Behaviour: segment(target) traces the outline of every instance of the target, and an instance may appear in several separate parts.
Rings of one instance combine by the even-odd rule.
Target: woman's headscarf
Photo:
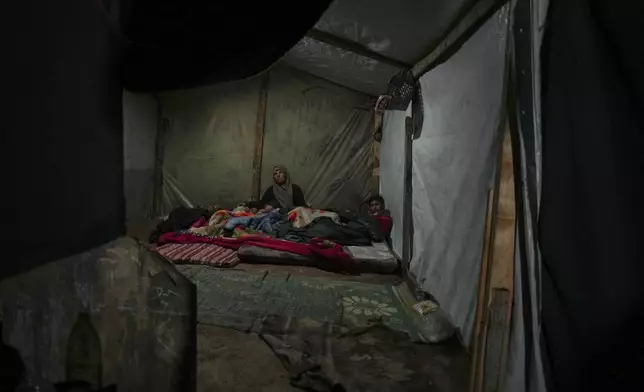
[[[284,165],[273,165],[273,191],[277,202],[285,209],[291,209],[294,207],[293,196],[293,189],[291,184],[291,180],[288,171]],[[277,184],[274,177],[275,173],[277,170],[281,171],[285,177],[285,183],[281,185]]]

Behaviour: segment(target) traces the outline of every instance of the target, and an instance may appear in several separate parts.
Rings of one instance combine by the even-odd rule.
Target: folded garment
[[[366,226],[356,222],[350,222],[346,225],[339,224],[327,217],[318,218],[305,228],[295,228],[291,222],[280,224],[279,228],[277,232],[277,237],[283,239],[295,242],[308,242],[315,238],[321,238],[335,242],[341,245],[362,246],[372,245],[371,234]]]
[[[252,217],[248,216],[241,216],[243,217],[238,217],[230,218],[223,226],[224,230],[233,231],[237,226],[241,226],[248,227],[252,219]]]
[[[277,209],[269,212],[252,216],[235,217],[228,220],[224,226],[224,230],[231,231],[239,226],[257,232],[262,232],[270,234],[274,231],[273,226],[274,224],[282,219],[282,215],[279,209]]]
[[[341,221],[346,224],[349,225],[353,223],[357,223],[366,227],[370,234],[372,241],[377,242],[383,242],[386,238],[390,236],[392,225],[393,227],[393,221],[390,216],[373,215],[361,213],[356,213],[348,211],[344,211],[339,213]]]
[[[208,219],[210,216],[208,210],[203,208],[188,208],[180,207],[175,209],[169,214],[168,218],[159,224],[151,234],[149,238],[149,243],[154,243],[164,234],[187,229],[202,218]]]

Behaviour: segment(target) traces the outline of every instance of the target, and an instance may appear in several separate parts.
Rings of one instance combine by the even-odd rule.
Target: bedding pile
[[[221,267],[231,267],[240,262],[301,264],[318,266],[332,264],[336,268],[349,271],[366,264],[363,259],[357,260],[354,254],[366,254],[367,264],[380,261],[378,257],[386,259],[387,267],[375,272],[393,272],[397,267],[397,261],[383,242],[388,238],[391,227],[391,218],[344,212],[298,207],[286,212],[279,209],[252,210],[242,204],[233,210],[218,210],[208,216],[203,209],[192,211],[178,210],[171,213],[168,219],[160,224],[150,237],[150,242],[156,243],[158,253],[176,263],[193,263]],[[268,257],[260,251],[270,252]],[[188,225],[186,221],[191,219],[192,223]],[[361,248],[357,252],[352,248]]]

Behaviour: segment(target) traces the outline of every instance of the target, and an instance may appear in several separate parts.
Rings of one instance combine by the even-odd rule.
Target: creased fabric
[[[338,214],[333,212],[322,210],[314,209],[303,207],[299,207],[294,209],[288,213],[288,218],[292,223],[294,228],[303,228],[309,225],[316,219],[324,217],[331,219],[334,223],[341,224],[340,218]]]
[[[271,72],[268,96],[263,158],[262,180],[263,188],[272,183],[272,163],[280,163],[288,167],[292,183],[301,186],[307,201],[315,208],[357,209],[370,194],[373,162],[373,127],[372,98],[301,72],[276,67]]]
[[[379,324],[350,328],[330,323],[322,323],[307,319],[298,319],[281,316],[269,316],[260,327],[259,334],[275,353],[289,373],[292,385],[309,391],[324,392],[344,391],[349,392],[416,392],[437,390],[462,391],[466,389],[465,378],[446,380],[442,373],[448,374],[447,368],[454,365],[440,352],[429,352],[430,346],[413,344],[408,335]]]
[[[455,326],[460,329],[466,343],[470,342],[475,319],[476,293],[480,272],[487,193],[491,186],[500,140],[498,130],[501,122],[507,23],[507,8],[502,8],[479,29],[451,58],[422,77],[421,81],[425,117],[420,137],[413,141],[413,211],[414,236],[410,269],[422,289],[433,295],[450,317]],[[394,221],[392,236],[394,249],[399,253],[402,249],[402,175],[404,164],[404,112],[394,112],[387,115],[384,122],[381,167],[383,192]]]
[[[276,67],[270,71],[268,92],[260,190],[273,189],[273,164],[280,163],[288,168],[291,184],[299,185],[301,193],[293,189],[294,205],[306,205],[305,200],[320,208],[357,209],[370,192],[373,160],[373,116],[371,112],[372,98],[292,69]],[[162,138],[163,152],[162,162],[164,183],[162,189],[164,214],[177,206],[209,205],[214,204],[230,206],[251,198],[253,179],[253,162],[260,89],[259,77],[242,81],[201,88],[163,93],[159,97],[162,116],[168,119],[169,128]]]

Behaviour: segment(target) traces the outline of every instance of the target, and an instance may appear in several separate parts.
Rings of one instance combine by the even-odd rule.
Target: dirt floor
[[[262,338],[255,334],[242,332],[238,330],[200,323],[197,328],[198,350],[197,388],[199,392],[213,391],[242,392],[289,392],[302,390],[291,386],[288,373],[276,355]],[[455,338],[440,345],[418,344],[414,362],[421,363],[420,367],[428,380],[427,390],[441,392],[462,392],[467,390],[467,382],[469,375],[469,356]],[[380,285],[399,285],[403,283],[402,278],[396,275],[367,274],[347,275],[324,271],[310,267],[267,265],[251,265],[242,263],[229,270],[246,271],[254,274],[276,276],[284,276],[287,280],[292,277],[312,278],[331,281],[344,281]],[[147,222],[127,225],[129,234],[145,244],[147,235],[154,227],[157,222]]]
[[[288,374],[278,359],[265,342],[256,335],[249,334],[230,329],[204,325],[200,324],[197,329],[198,349],[197,362],[198,360],[197,380],[198,392],[226,391],[231,392],[287,392],[300,390],[290,386]]]
[[[265,342],[257,335],[211,325],[198,324],[198,392],[214,391],[249,392],[298,391],[302,390],[290,385],[288,374],[278,358]],[[421,363],[421,367],[429,380],[426,390],[440,392],[464,392],[467,388],[470,358],[458,341],[454,339],[440,345],[417,344],[417,355],[415,360]],[[401,284],[401,278],[394,275],[365,274],[361,275],[342,275],[309,267],[240,264],[235,269],[262,273],[262,271],[275,275],[310,277],[332,280],[346,280],[372,284]]]
[[[199,324],[198,329],[198,357],[197,388],[198,392],[222,391],[235,392],[292,392],[301,390],[290,385],[288,374],[278,359],[265,342],[259,336],[219,327]],[[427,386],[427,391],[448,392],[463,392],[467,390],[467,382],[469,375],[469,358],[455,340],[439,345],[419,345],[419,355],[417,360],[421,362],[426,373],[431,380],[431,384]]]

